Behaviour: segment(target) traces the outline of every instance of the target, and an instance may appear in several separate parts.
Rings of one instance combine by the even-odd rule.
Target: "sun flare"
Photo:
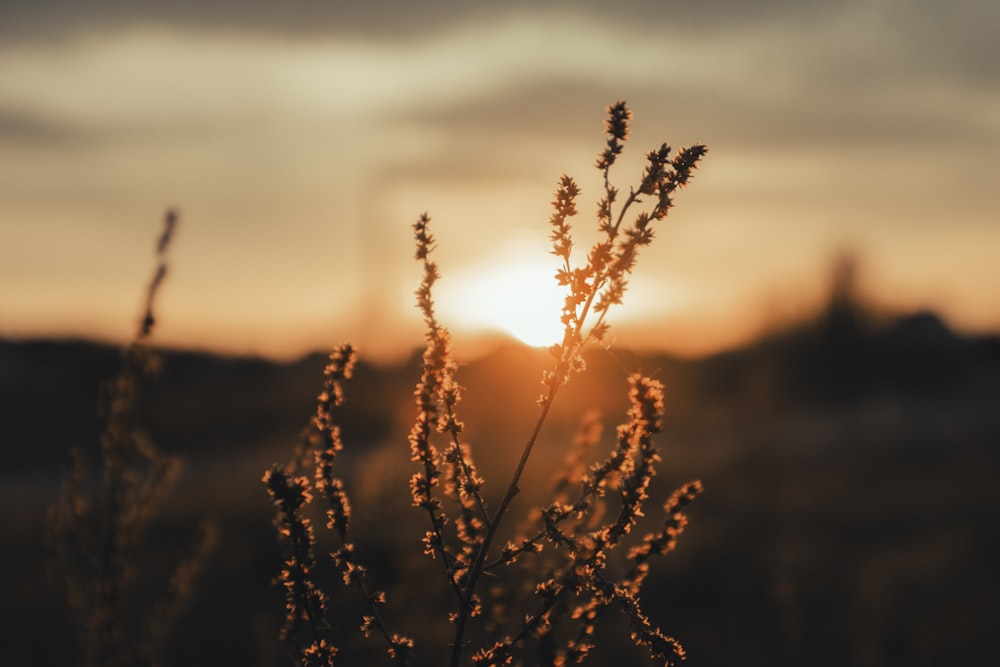
[[[461,276],[451,285],[441,284],[439,303],[444,319],[457,329],[472,332],[498,331],[509,335],[530,346],[540,347],[554,344],[562,340],[563,328],[559,318],[564,298],[563,290],[556,283],[554,265],[541,261],[524,260],[476,268]]]

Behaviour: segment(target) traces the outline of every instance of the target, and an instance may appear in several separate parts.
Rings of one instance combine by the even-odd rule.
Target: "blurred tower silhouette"
[[[859,292],[859,262],[853,249],[843,249],[834,257],[830,272],[830,289],[827,303],[818,316],[814,350],[809,354],[814,358],[807,364],[812,370],[807,375],[809,383],[830,399],[838,401],[849,400],[856,395],[860,385],[865,383],[876,353],[872,346],[868,335],[871,331],[865,306]]]
[[[831,269],[831,285],[829,299],[821,318],[820,326],[831,342],[838,340],[845,341],[855,338],[860,332],[863,324],[863,308],[858,291],[858,261],[855,252],[849,248],[840,251],[834,259]]]

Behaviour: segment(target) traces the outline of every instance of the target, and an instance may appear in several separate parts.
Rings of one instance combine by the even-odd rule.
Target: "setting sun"
[[[449,284],[444,280],[441,285],[439,305],[445,321],[456,328],[468,331],[498,331],[513,336],[527,345],[539,347],[554,344],[562,338],[563,329],[559,319],[564,297],[562,290],[555,282],[553,266],[541,260],[513,262],[493,264],[468,271]]]

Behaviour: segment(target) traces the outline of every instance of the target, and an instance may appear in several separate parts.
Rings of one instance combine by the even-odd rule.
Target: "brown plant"
[[[134,339],[123,350],[119,375],[104,385],[99,401],[99,414],[102,424],[99,476],[85,463],[82,450],[74,449],[58,498],[47,514],[46,539],[53,551],[51,569],[54,579],[65,588],[69,610],[76,626],[84,666],[109,667],[138,664],[162,665],[164,649],[176,620],[185,606],[217,540],[217,526],[206,521],[191,556],[176,567],[162,600],[138,615],[126,603],[136,582],[139,547],[155,515],[180,472],[180,459],[161,450],[145,430],[137,408],[145,379],[157,370],[159,360],[151,345],[156,298],[167,274],[167,255],[179,218],[173,209],[165,214],[163,230],[156,243],[157,263],[145,294],[144,311]]]
[[[538,401],[538,413],[511,478],[495,505],[489,502],[469,444],[462,440],[463,425],[457,416],[461,395],[449,332],[436,318],[432,289],[440,274],[432,255],[435,244],[426,213],[415,224],[416,256],[424,272],[416,297],[427,330],[421,377],[415,388],[416,417],[409,435],[410,455],[417,468],[410,481],[412,504],[427,517],[422,552],[440,562],[444,584],[451,592],[449,665],[458,667],[469,654],[475,665],[503,665],[527,661],[533,644],[539,665],[579,664],[592,652],[597,625],[608,607],[618,607],[629,621],[635,642],[646,647],[655,664],[672,666],[685,657],[681,644],[655,627],[641,609],[639,597],[652,557],[672,552],[688,520],[682,510],[703,489],[697,480],[680,487],[665,504],[663,526],[627,549],[627,568],[618,575],[608,564],[610,554],[626,544],[649,498],[649,487],[660,459],[652,437],[660,430],[664,409],[663,385],[638,373],[628,377],[629,419],[617,429],[615,445],[607,456],[589,466],[584,465],[600,438],[600,422],[592,414],[585,419],[564,470],[555,474],[555,500],[535,511],[535,528],[516,540],[497,545],[526,467],[557,395],[573,374],[584,370],[583,348],[604,341],[611,307],[621,303],[641,248],[653,242],[655,224],[667,216],[676,191],[688,183],[707,147],[697,144],[674,153],[666,143],[646,154],[647,166],[620,206],[609,175],[628,138],[631,112],[622,100],[608,107],[606,146],[596,161],[605,188],[596,208],[600,240],[591,247],[583,264],[574,266],[570,219],[577,214],[578,185],[567,175],[559,179],[550,220],[551,252],[561,260],[555,279],[567,290],[561,317],[564,330],[561,342],[548,349],[555,361],[541,379],[545,389]],[[263,477],[277,511],[276,526],[289,554],[279,578],[286,589],[286,623],[283,633],[298,664],[333,665],[336,649],[325,638],[327,599],[315,584],[315,536],[304,510],[316,493],[327,499],[329,523],[342,545],[332,556],[346,583],[357,586],[367,608],[361,630],[383,636],[391,660],[402,665],[414,664],[417,647],[412,639],[390,631],[379,611],[387,596],[372,591],[348,535],[350,508],[343,483],[332,475],[334,460],[342,446],[333,411],[342,398],[342,382],[350,377],[354,350],[346,345],[334,352],[306,443],[314,455],[314,482],[300,473],[302,456],[287,466],[275,466]],[[511,623],[504,611],[503,591],[483,591],[482,578],[496,579],[505,572],[530,583],[530,611]],[[486,629],[487,642],[470,645],[470,627],[478,622]]]

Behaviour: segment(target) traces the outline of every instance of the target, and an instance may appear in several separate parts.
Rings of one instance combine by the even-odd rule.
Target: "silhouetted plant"
[[[102,387],[98,411],[102,424],[99,471],[87,467],[82,451],[74,448],[58,500],[48,511],[46,537],[54,552],[51,567],[55,579],[65,586],[68,605],[76,627],[84,666],[106,667],[161,664],[167,639],[216,540],[216,526],[206,523],[191,557],[176,567],[163,600],[138,617],[127,607],[135,583],[138,548],[156,512],[180,472],[180,460],[158,448],[143,427],[137,411],[143,380],[157,369],[158,359],[149,343],[155,322],[153,312],[156,298],[167,273],[166,254],[175,232],[178,217],[172,209],[165,215],[164,228],[156,244],[157,265],[146,291],[144,313],[134,340],[123,349],[119,375]]]
[[[600,438],[600,423],[592,414],[585,419],[565,469],[555,474],[555,500],[535,512],[535,528],[498,548],[496,544],[539,434],[562,385],[586,367],[581,352],[588,343],[600,343],[608,330],[609,308],[621,302],[640,249],[654,239],[654,223],[667,216],[676,190],[687,184],[707,148],[697,144],[673,154],[666,143],[648,153],[640,181],[617,208],[619,192],[610,182],[610,173],[628,137],[631,112],[621,100],[608,108],[607,142],[596,163],[603,176],[604,192],[596,207],[600,236],[582,265],[573,266],[570,218],[575,215],[579,188],[570,176],[560,177],[550,218],[552,253],[562,261],[555,278],[567,291],[562,311],[563,338],[550,348],[554,366],[543,374],[538,414],[504,494],[492,509],[458,415],[461,394],[448,330],[436,320],[432,290],[440,271],[431,257],[435,243],[426,213],[415,223],[416,259],[423,264],[423,277],[415,296],[427,330],[421,377],[415,391],[417,415],[409,436],[411,459],[419,468],[410,481],[412,504],[427,516],[422,552],[440,562],[444,584],[452,593],[450,666],[458,667],[469,654],[476,665],[504,665],[526,660],[532,643],[540,665],[579,664],[592,652],[597,625],[608,607],[619,608],[631,624],[633,640],[646,647],[656,664],[672,665],[685,657],[681,644],[655,627],[641,609],[639,595],[652,558],[672,551],[687,522],[683,509],[703,489],[698,481],[685,484],[665,502],[662,526],[628,549],[625,569],[618,574],[608,567],[609,554],[625,544],[649,500],[648,490],[660,459],[652,439],[660,429],[665,405],[660,382],[636,373],[628,378],[629,419],[617,429],[615,445],[607,456],[587,467],[585,463]],[[346,583],[358,587],[366,608],[360,631],[382,635],[393,662],[410,666],[416,657],[414,640],[391,631],[379,611],[386,601],[384,593],[373,592],[349,538],[350,507],[343,483],[332,475],[335,458],[342,447],[333,409],[342,402],[342,383],[350,377],[355,351],[348,345],[334,351],[306,442],[312,454],[313,476],[305,475],[302,455],[286,466],[275,465],[263,477],[277,511],[276,525],[288,554],[279,578],[286,591],[286,621],[282,635],[299,665],[332,665],[337,650],[329,641],[328,599],[315,583],[315,535],[305,510],[317,493],[327,500],[328,526],[342,543],[332,556]],[[482,577],[497,578],[504,572],[530,585],[530,611],[504,628],[503,592],[482,591]],[[497,631],[482,633],[487,641],[469,646],[469,626],[479,619]]]

